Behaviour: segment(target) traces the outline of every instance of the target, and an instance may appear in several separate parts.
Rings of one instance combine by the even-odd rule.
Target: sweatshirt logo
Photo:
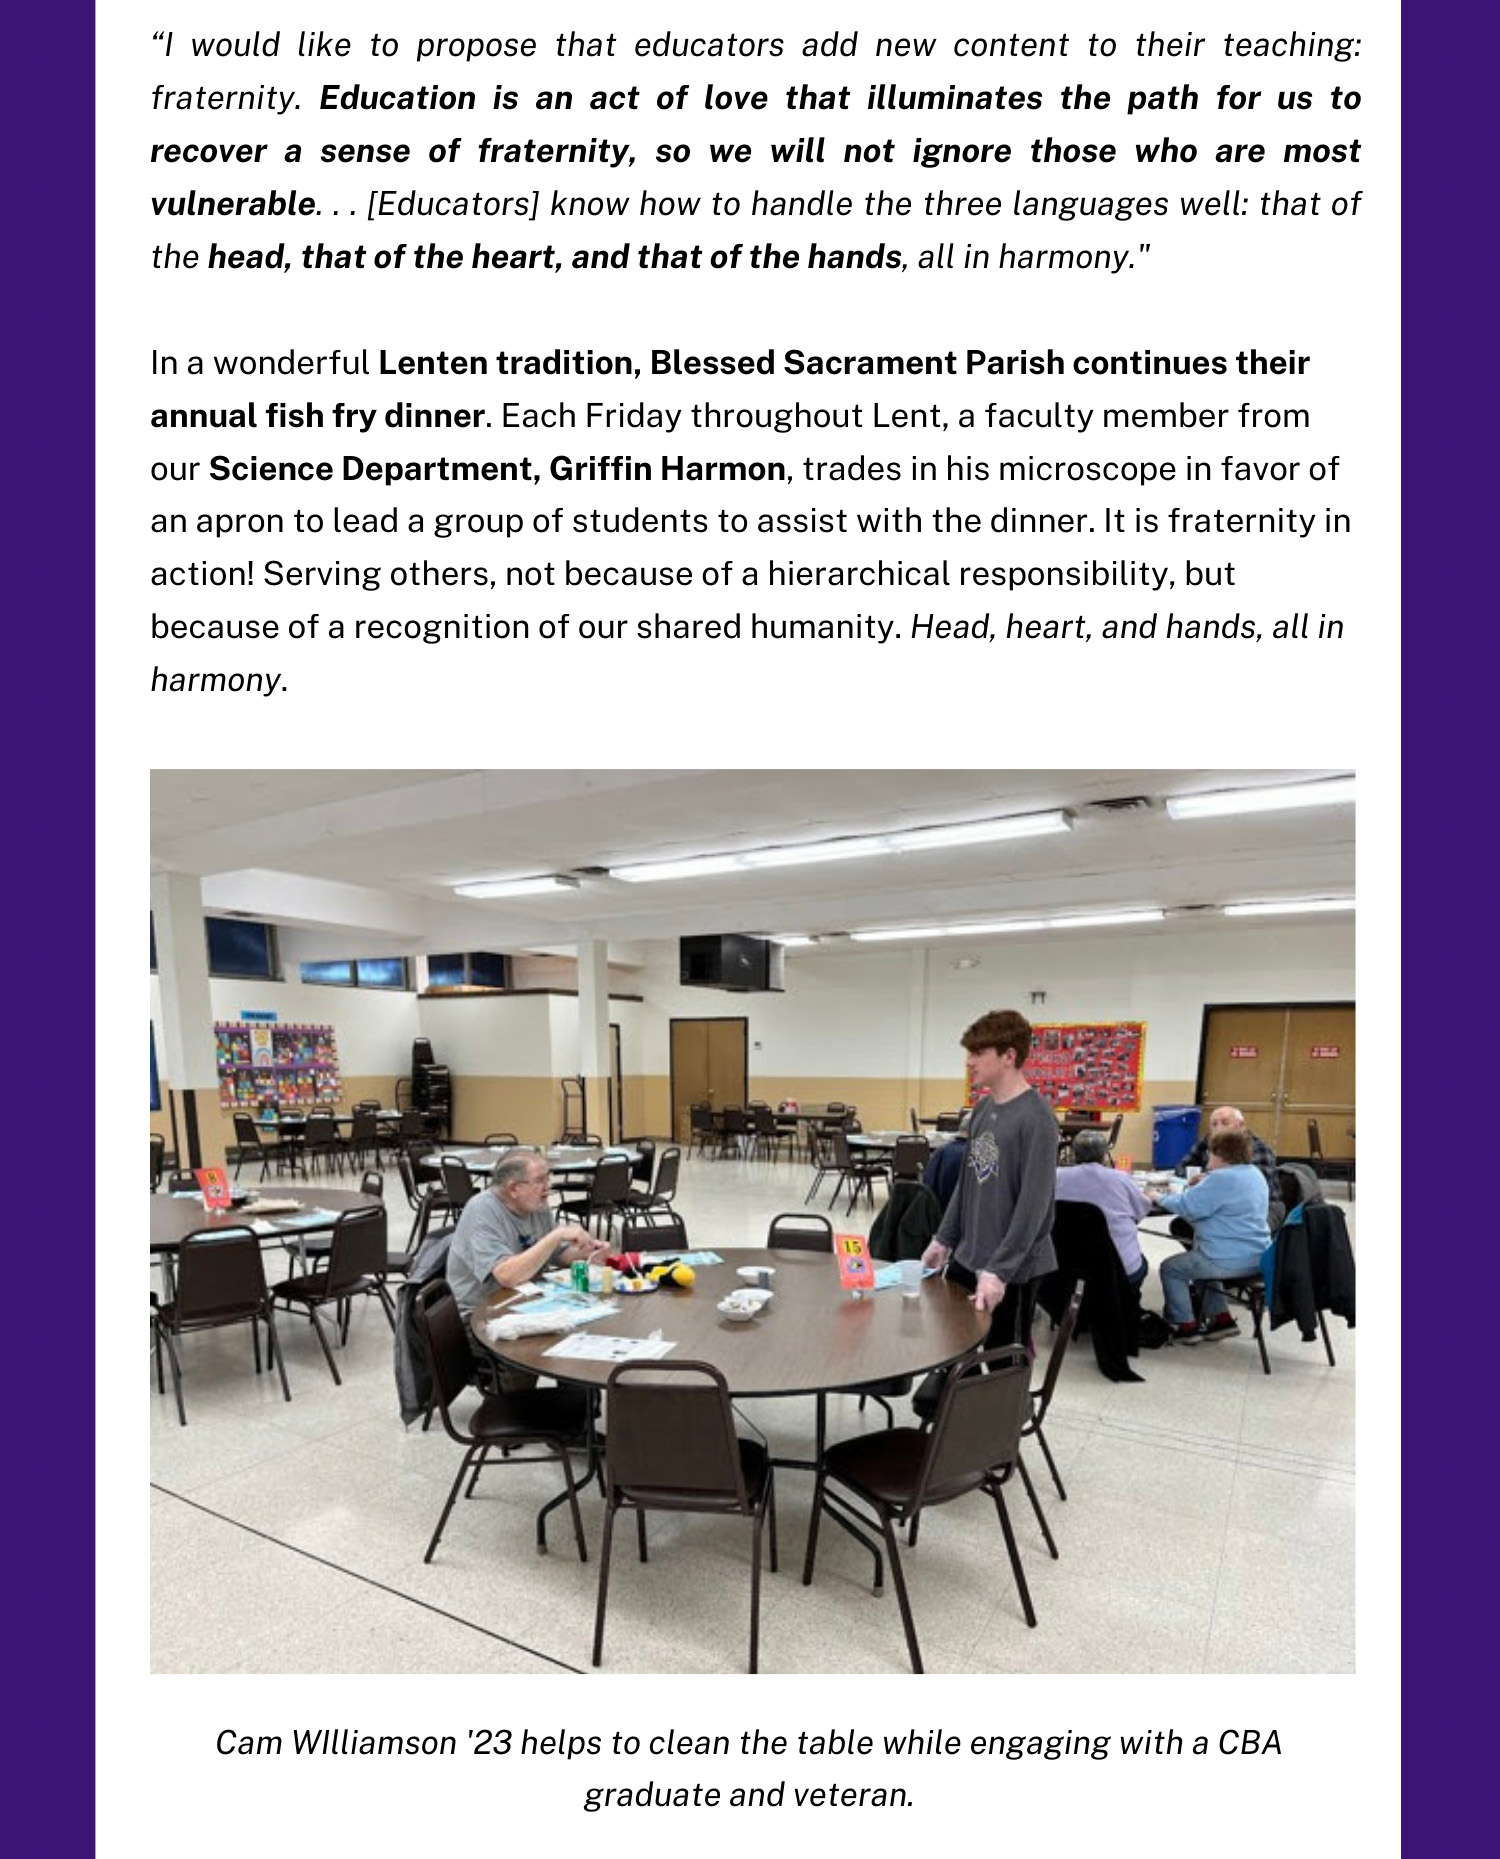
[[[970,1166],[978,1182],[984,1182],[998,1171],[998,1146],[993,1135],[987,1130],[972,1141],[970,1147]]]

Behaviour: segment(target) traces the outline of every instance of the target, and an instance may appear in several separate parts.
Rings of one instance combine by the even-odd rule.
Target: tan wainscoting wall
[[[489,1133],[513,1133],[523,1143],[545,1144],[558,1138],[563,1128],[562,1097],[556,1080],[544,1077],[455,1076],[453,1082],[454,1103],[453,1134],[477,1142]],[[596,1125],[601,1136],[606,1133],[601,1125]]]
[[[827,1076],[752,1076],[748,1095],[775,1105],[788,1097],[804,1104],[841,1100],[855,1105],[865,1129],[908,1128],[911,1107],[924,1117],[963,1107],[965,1087],[955,1078],[926,1078],[914,1088],[902,1080]],[[454,1133],[473,1141],[496,1131],[512,1131],[524,1142],[551,1142],[562,1132],[562,1098],[555,1078],[454,1077]],[[666,1138],[670,1130],[670,1078],[662,1074],[627,1074],[623,1081],[623,1133]],[[1116,1149],[1131,1156],[1137,1167],[1150,1164],[1153,1106],[1193,1103],[1194,1080],[1147,1080],[1143,1083],[1143,1109],[1125,1115]],[[220,1151],[208,1159],[221,1159],[223,1147],[233,1143],[232,1113],[220,1111],[214,1091],[199,1092],[199,1118],[206,1148]],[[378,1098],[386,1107],[394,1103],[394,1077],[345,1077],[341,1112],[362,1098]],[[150,1127],[171,1141],[169,1115],[164,1111],[150,1114]],[[602,1106],[590,1119],[596,1133],[604,1135]]]
[[[233,1112],[220,1107],[217,1088],[196,1092],[200,1135],[207,1162],[222,1162],[225,1150],[234,1144]],[[374,1076],[346,1075],[341,1080],[342,1096],[333,1108],[337,1114],[347,1114],[354,1103],[366,1099],[378,1099],[383,1107],[393,1107],[396,1079],[389,1075]],[[165,1109],[150,1114],[150,1131],[162,1135],[171,1148],[172,1132],[170,1113]],[[180,1092],[178,1106],[178,1127],[179,1141],[185,1136]],[[163,1079],[161,1085],[164,1107],[171,1084]]]

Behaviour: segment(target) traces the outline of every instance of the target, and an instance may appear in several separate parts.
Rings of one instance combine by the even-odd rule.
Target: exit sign
[[[1315,1060],[1338,1060],[1341,1055],[1341,1046],[1334,1044],[1315,1045],[1310,1048],[1310,1057]]]
[[[1229,1058],[1234,1059],[1245,1059],[1251,1060],[1259,1058],[1259,1048],[1255,1045],[1233,1045],[1229,1051]]]

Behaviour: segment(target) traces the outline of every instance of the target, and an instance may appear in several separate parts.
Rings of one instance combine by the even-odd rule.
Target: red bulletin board
[[[1030,1055],[1024,1070],[1027,1079],[1055,1109],[1133,1111],[1140,1109],[1144,1058],[1145,1022],[1034,1025]]]

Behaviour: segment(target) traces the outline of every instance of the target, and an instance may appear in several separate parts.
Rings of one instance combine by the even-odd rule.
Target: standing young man
[[[1059,1135],[1052,1110],[1023,1076],[1031,1041],[1031,1023],[1014,1010],[996,1010],[982,1016],[961,1035],[972,1085],[989,1093],[977,1102],[970,1118],[968,1152],[957,1188],[949,1202],[937,1234],[924,1255],[925,1265],[942,1268],[952,1258],[951,1276],[973,1280],[973,1301],[977,1309],[993,1313],[986,1347],[1028,1341],[1038,1279],[1057,1268],[1051,1236]]]

